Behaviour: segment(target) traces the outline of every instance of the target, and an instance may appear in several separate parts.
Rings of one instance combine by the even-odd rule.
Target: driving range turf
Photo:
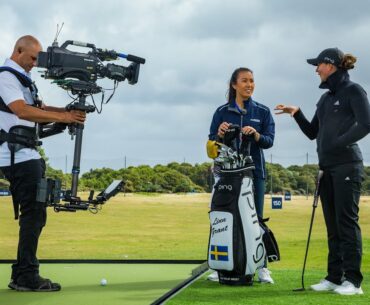
[[[175,195],[137,194],[124,196],[120,194],[107,203],[99,214],[93,215],[87,212],[71,213],[55,213],[50,209],[48,215],[48,223],[41,237],[38,252],[40,259],[172,259],[182,260],[187,259],[205,260],[207,255],[208,235],[209,231],[208,212],[209,194],[189,194]],[[363,239],[363,254],[362,270],[364,274],[363,290],[365,294],[361,296],[340,296],[329,293],[316,293],[312,291],[294,292],[292,290],[301,286],[301,272],[312,207],[312,198],[293,196],[292,201],[283,202],[283,210],[272,210],[270,196],[265,197],[265,217],[270,217],[269,226],[273,231],[279,244],[282,261],[268,265],[275,281],[275,285],[264,285],[256,283],[251,287],[230,287],[207,281],[204,276],[169,300],[167,304],[356,304],[370,303],[370,198],[362,197],[360,205],[360,221]],[[75,295],[81,304],[110,304],[106,296],[111,295],[121,304],[150,304],[149,298],[144,299],[147,290],[152,300],[168,288],[168,290],[190,275],[192,265],[183,265],[184,269],[159,272],[157,268],[167,267],[164,265],[154,265],[154,270],[148,265],[113,265],[114,274],[106,287],[98,286],[102,275],[98,271],[101,265],[82,265],[86,269],[76,272],[78,276],[69,276],[69,272],[80,267],[65,268],[58,264],[52,265],[41,265],[41,275],[60,282],[64,288],[60,293],[40,295],[36,293],[31,293],[30,301],[22,304],[44,304],[38,302],[43,298],[51,300],[48,304],[58,304],[59,295],[66,299]],[[327,251],[325,228],[320,203],[315,217],[306,270],[305,283],[307,288],[325,276]],[[13,218],[12,206],[9,197],[0,197],[0,259],[12,259],[16,250],[18,224]],[[16,304],[17,298],[27,298],[21,294],[6,289],[10,271],[9,264],[0,265],[0,298],[11,293],[14,298],[10,304]],[[84,279],[80,281],[77,277],[85,275]],[[111,265],[102,265],[103,270]],[[132,272],[124,268],[133,267]],[[168,278],[161,278],[164,272]],[[90,292],[93,297],[86,299]],[[149,278],[158,280],[157,284]]]

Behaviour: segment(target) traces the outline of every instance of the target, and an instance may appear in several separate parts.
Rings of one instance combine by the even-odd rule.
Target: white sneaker
[[[207,278],[208,280],[218,282],[219,280],[218,273],[219,272],[215,271],[214,272],[210,274]]]
[[[358,288],[354,286],[354,284],[348,281],[344,281],[343,283],[334,290],[334,292],[343,295],[354,295],[358,294],[362,295],[363,293],[363,291],[361,287]]]
[[[267,283],[274,284],[274,281],[271,276],[271,272],[266,268],[262,268],[258,270],[258,276],[259,282],[263,283]]]
[[[325,279],[324,279],[319,282],[321,283],[315,284],[310,286],[312,290],[317,291],[332,291],[339,287],[341,287],[340,286],[329,281]]]

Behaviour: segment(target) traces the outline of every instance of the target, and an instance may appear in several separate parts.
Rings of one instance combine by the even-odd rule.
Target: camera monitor
[[[114,180],[106,189],[97,195],[96,199],[98,202],[101,201],[106,201],[110,198],[116,195],[122,188],[124,184],[125,183],[121,180]]]

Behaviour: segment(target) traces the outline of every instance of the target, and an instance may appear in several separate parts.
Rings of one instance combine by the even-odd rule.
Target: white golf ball
[[[107,284],[107,280],[106,279],[102,279],[100,282],[101,286],[106,286]]]

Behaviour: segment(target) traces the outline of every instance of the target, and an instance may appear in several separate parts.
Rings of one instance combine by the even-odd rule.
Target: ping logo
[[[232,185],[224,185],[220,184],[219,186],[218,184],[218,191],[226,190],[231,191],[232,191]]]

